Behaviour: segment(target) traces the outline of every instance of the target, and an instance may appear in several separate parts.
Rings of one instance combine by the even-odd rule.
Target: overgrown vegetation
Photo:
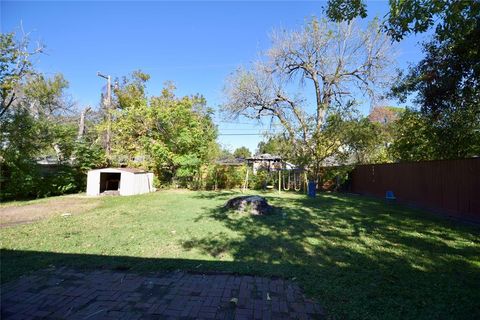
[[[65,93],[68,83],[60,73],[49,78],[37,72],[30,61],[32,55],[28,38],[16,39],[14,34],[2,34],[0,40],[1,58],[1,84],[2,101],[0,111],[0,199],[41,197],[81,191],[85,185],[85,171],[99,165],[103,162],[102,150],[97,147],[94,139],[90,136],[78,135],[77,122],[74,105]],[[42,167],[37,162],[37,158],[50,156],[56,159],[54,171],[49,167]],[[37,48],[32,53],[37,54],[42,51]]]
[[[237,69],[227,80],[225,88],[226,102],[222,108],[230,117],[267,118],[283,132],[269,136],[258,145],[257,152],[278,155],[306,170],[310,179],[319,181],[329,179],[324,167],[334,165],[464,158],[478,156],[480,152],[480,54],[480,26],[478,19],[480,8],[478,1],[389,1],[389,13],[382,19],[374,19],[363,29],[354,19],[368,17],[365,1],[330,0],[326,8],[326,19],[311,18],[297,30],[278,30],[272,33],[272,45],[263,57],[248,67]],[[132,166],[154,171],[156,187],[223,188],[237,187],[243,185],[242,168],[219,168],[214,161],[227,157],[248,158],[252,152],[243,146],[231,153],[221,149],[216,140],[218,134],[214,120],[214,112],[200,94],[182,97],[175,96],[175,86],[168,82],[157,96],[149,96],[145,90],[151,75],[138,71],[115,81],[112,97],[103,95],[98,108],[79,106],[66,94],[70,82],[60,74],[49,76],[37,71],[33,62],[44,50],[43,45],[33,46],[27,35],[3,32],[0,36],[0,199],[41,197],[85,190],[85,172],[92,168],[108,166]],[[392,81],[394,57],[391,41],[400,41],[410,34],[429,31],[434,33],[423,45],[425,56],[415,65],[400,73],[396,81]],[[412,101],[406,109],[380,105],[386,92],[401,102]],[[38,164],[38,159],[47,157],[53,159],[58,172],[54,174],[46,167]],[[373,108],[368,117],[360,114],[356,106],[369,102]],[[254,176],[250,187],[265,186],[266,178]],[[313,99],[303,95],[309,85]]]
[[[90,169],[108,165],[141,167],[155,172],[157,184],[194,187],[198,188],[204,185],[202,169],[218,155],[218,147],[216,143],[216,127],[212,121],[213,111],[206,106],[206,100],[201,96],[175,97],[173,85],[167,85],[159,97],[147,97],[145,87],[150,75],[138,71],[123,79],[122,83],[115,87],[112,103],[107,106],[104,98],[98,111],[87,107],[82,112],[66,93],[69,83],[60,73],[50,78],[36,71],[31,61],[32,54],[41,54],[41,47],[31,53],[28,37],[18,38],[14,33],[1,35],[1,74],[0,143],[1,150],[0,159],[0,200],[41,197],[81,191],[85,189],[86,172]],[[37,162],[43,158],[53,159],[53,164],[43,165]],[[108,143],[106,137],[108,131],[111,136]]]

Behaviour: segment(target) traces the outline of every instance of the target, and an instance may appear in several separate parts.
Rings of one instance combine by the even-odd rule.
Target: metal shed
[[[135,168],[106,168],[102,169],[89,170],[87,178],[87,195],[92,196],[97,196],[103,194],[109,194],[113,195],[117,194],[123,196],[141,194],[155,191],[153,184],[153,173],[148,172]]]

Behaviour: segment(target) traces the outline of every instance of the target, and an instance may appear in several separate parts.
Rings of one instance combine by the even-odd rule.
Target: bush
[[[75,158],[72,165],[66,163],[55,165],[46,166],[37,164],[34,160],[26,158],[15,153],[7,153],[1,164],[0,180],[1,184],[0,189],[0,200],[19,199],[27,199],[59,195],[77,192],[84,191],[86,187],[86,175],[87,171],[93,168],[101,167],[105,165],[103,150],[97,146],[89,146],[82,142],[78,142],[75,146],[74,150]]]
[[[271,182],[271,178],[270,173],[264,170],[261,170],[257,171],[256,175],[251,174],[249,178],[249,188],[258,190],[265,189],[266,185],[270,183]]]
[[[46,168],[28,160],[14,162],[2,163],[1,178],[2,182],[0,196],[1,200],[18,199],[27,199],[44,197],[58,195],[80,191],[83,186],[80,182],[82,178],[76,168],[66,165],[53,166]]]
[[[34,162],[27,159],[4,159],[1,165],[0,175],[1,179],[0,198],[3,202],[3,200],[18,198],[29,198],[36,197],[36,187],[39,185],[40,177],[39,173]]]
[[[322,170],[321,178],[322,184],[322,188],[328,190],[333,190],[338,191],[345,184],[348,179],[349,173],[353,170],[354,166],[340,166],[336,167],[329,167]]]
[[[246,166],[229,166],[215,165],[210,168],[207,172],[207,176],[205,184],[205,189],[229,189],[242,187],[244,183],[246,172]]]

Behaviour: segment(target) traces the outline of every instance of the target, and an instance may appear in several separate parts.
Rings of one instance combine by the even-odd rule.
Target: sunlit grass
[[[66,217],[58,216],[32,224],[2,229],[0,238],[2,249],[1,272],[3,281],[12,279],[26,272],[51,265],[71,265],[79,267],[120,267],[135,270],[193,269],[197,272],[211,270],[282,276],[298,280],[309,295],[318,299],[326,308],[330,315],[340,318],[384,319],[389,318],[480,318],[478,295],[480,291],[480,252],[479,229],[453,223],[422,212],[362,197],[325,194],[315,199],[308,199],[303,195],[291,193],[269,193],[265,195],[273,205],[281,207],[283,212],[272,216],[258,217],[220,210],[220,206],[235,193],[219,192],[162,191],[157,193],[130,197],[104,197],[99,207],[83,214]]]

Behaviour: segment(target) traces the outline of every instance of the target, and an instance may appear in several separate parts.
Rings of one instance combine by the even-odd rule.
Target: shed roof
[[[91,170],[93,171],[112,170],[116,170],[126,172],[135,174],[140,173],[147,173],[145,170],[137,168],[103,168],[99,169]]]

